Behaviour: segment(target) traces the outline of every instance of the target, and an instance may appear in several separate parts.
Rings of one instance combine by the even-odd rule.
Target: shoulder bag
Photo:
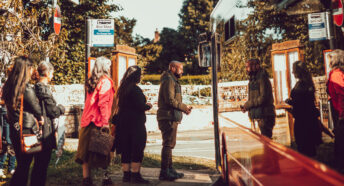
[[[31,154],[35,153],[43,151],[42,150],[42,143],[40,139],[38,138],[37,134],[28,134],[23,134],[23,94],[21,97],[21,102],[19,119],[20,133],[21,149],[23,153],[27,154]],[[36,121],[37,128],[39,128],[38,122]],[[38,134],[38,135],[42,135],[40,134]]]

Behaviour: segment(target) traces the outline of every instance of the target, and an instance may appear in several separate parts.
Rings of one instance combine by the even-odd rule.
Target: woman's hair
[[[16,57],[14,60],[14,64],[12,69],[9,73],[8,78],[4,85],[3,90],[3,95],[2,97],[6,104],[8,108],[9,107],[16,108],[18,104],[19,96],[23,95],[26,85],[29,81],[31,77],[31,70],[33,66],[32,60],[24,56],[19,56],[21,57]]]
[[[329,56],[331,59],[331,65],[333,69],[334,69],[338,68],[344,72],[344,50],[338,49],[337,49],[332,52],[330,52]]]
[[[313,91],[315,91],[315,88],[311,73],[309,71],[305,63],[301,61],[297,61],[293,63],[293,68],[295,71],[295,73],[300,80],[307,83],[309,85],[313,88]]]
[[[53,66],[50,62],[45,61],[41,61],[43,62],[40,62],[37,68],[38,73],[40,77],[45,76],[47,76],[48,72],[52,72],[54,71],[54,67]]]
[[[92,93],[95,89],[100,79],[105,75],[110,75],[110,70],[111,62],[108,58],[101,56],[103,57],[100,57],[96,58],[94,66],[92,70],[91,77],[87,79],[86,84],[86,88],[89,93]]]
[[[132,66],[128,67],[128,68],[123,76],[122,81],[121,79],[120,85],[116,93],[114,104],[115,104],[115,108],[118,112],[118,110],[124,102],[125,95],[127,95],[130,91],[136,84],[140,82],[141,78],[141,69],[140,67],[135,65],[136,66]]]

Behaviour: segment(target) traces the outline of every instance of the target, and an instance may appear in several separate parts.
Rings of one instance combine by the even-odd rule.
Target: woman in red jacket
[[[331,70],[327,84],[327,88],[332,108],[332,117],[334,122],[335,142],[335,153],[336,163],[340,168],[344,168],[344,110],[344,50],[337,49],[329,54],[329,58]]]
[[[94,67],[92,71],[91,77],[87,80],[86,85],[86,90],[87,92],[85,105],[81,120],[81,128],[79,132],[79,141],[77,153],[76,158],[76,162],[82,164],[83,172],[83,186],[93,185],[92,181],[90,177],[90,168],[100,167],[105,168],[109,165],[110,157],[106,157],[89,152],[88,149],[92,129],[96,128],[109,127],[109,123],[108,122],[110,117],[113,100],[115,91],[113,85],[113,83],[110,77],[110,73],[111,61],[104,57],[100,57],[96,59]]]

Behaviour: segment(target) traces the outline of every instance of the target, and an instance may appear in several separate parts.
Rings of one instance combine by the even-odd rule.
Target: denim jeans
[[[3,169],[4,167],[5,161],[7,160],[7,156],[9,156],[8,169],[10,171],[15,169],[15,167],[16,157],[14,156],[9,155],[8,153],[4,153],[4,154],[0,156],[0,169]],[[6,140],[9,145],[12,145],[12,143],[10,139],[10,132],[9,125],[5,119],[3,118],[2,119],[2,126],[1,130],[2,132],[3,140]],[[2,114],[0,117],[4,117],[3,116]]]

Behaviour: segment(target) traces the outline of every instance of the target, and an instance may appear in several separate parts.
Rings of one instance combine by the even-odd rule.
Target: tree
[[[139,66],[143,69],[143,73],[146,74],[152,74],[157,73],[158,70],[157,59],[160,55],[162,50],[163,49],[161,45],[157,43],[153,43],[150,39],[142,37],[143,36],[137,35],[136,36],[133,45],[135,46],[137,54],[138,54],[138,66]]]
[[[160,39],[158,43],[162,46],[162,50],[160,55],[157,59],[157,64],[158,72],[161,72],[168,69],[168,65],[172,60],[183,61],[184,61],[186,56],[185,55],[186,46],[184,42],[184,38],[182,34],[179,32],[173,29],[169,28],[163,28],[163,29],[160,34]]]
[[[244,71],[244,62],[250,58],[258,58],[268,70],[271,75],[271,48],[272,44],[289,40],[294,40],[299,39],[304,44],[305,54],[305,60],[311,72],[315,75],[319,75],[323,74],[323,67],[321,51],[326,47],[326,42],[310,42],[308,38],[307,15],[296,15],[290,16],[283,10],[278,10],[268,1],[252,0],[254,1],[249,1],[247,5],[237,5],[240,6],[247,7],[253,9],[245,20],[239,21],[236,23],[240,34],[235,39],[233,42],[225,47],[224,51],[228,51],[223,55],[223,67],[224,71],[222,74],[223,78],[230,80],[243,80],[247,78],[247,76],[223,75],[233,73],[232,68],[236,69],[240,67],[240,71]],[[218,27],[223,27],[223,24]]]
[[[198,67],[197,62],[197,52],[198,38],[199,34],[210,31],[210,15],[217,1],[207,0],[184,0],[181,10],[179,14],[180,20],[179,31],[184,37],[185,50],[184,53],[186,58],[192,62],[192,69],[194,74],[203,73],[207,72],[207,68],[202,68]]]
[[[0,31],[0,66],[1,72],[4,72],[7,67],[11,64],[11,58],[14,56],[28,55],[37,63],[39,61],[52,54],[62,40],[63,34],[59,37],[53,33],[49,33],[49,26],[51,12],[46,2],[41,2],[37,4],[34,4],[27,0],[22,1],[20,0],[15,0],[11,1],[0,2]]]

